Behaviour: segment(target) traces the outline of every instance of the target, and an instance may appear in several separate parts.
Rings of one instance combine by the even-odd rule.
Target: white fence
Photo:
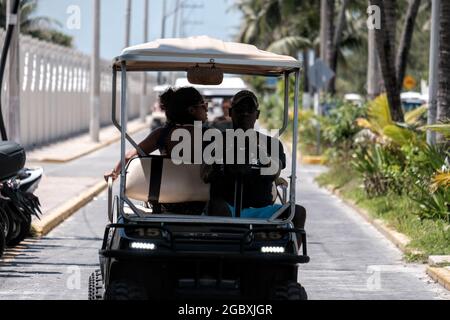
[[[87,131],[89,127],[90,105],[90,57],[75,50],[35,39],[28,36],[20,35],[20,78],[21,82],[20,107],[20,140],[22,145],[27,148],[59,140]],[[100,117],[101,125],[111,124],[111,104],[112,74],[110,61],[101,61],[101,98]],[[139,106],[141,98],[141,74],[130,74],[129,79],[129,118],[131,119],[139,116]],[[7,118],[5,102],[8,83],[6,73],[4,80],[3,97],[2,101],[4,118]],[[4,44],[5,31],[0,29],[0,41]],[[151,95],[148,101],[149,110],[154,100]],[[117,95],[120,102],[120,87],[118,86]],[[120,74],[118,74],[118,82],[120,85]]]

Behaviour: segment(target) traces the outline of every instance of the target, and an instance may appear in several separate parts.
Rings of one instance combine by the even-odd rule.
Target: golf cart
[[[288,127],[289,109],[289,91],[294,90],[293,150],[297,150],[300,63],[294,58],[262,51],[251,45],[226,42],[203,36],[183,39],[163,39],[125,49],[113,62],[112,107],[113,122],[121,133],[121,169],[119,193],[113,196],[113,180],[108,181],[108,216],[111,223],[106,227],[102,246],[100,250],[100,269],[92,274],[89,281],[89,298],[113,300],[120,299],[148,299],[152,300],[193,298],[260,299],[301,300],[307,299],[306,290],[297,282],[298,264],[309,263],[305,230],[293,228],[292,220],[294,216],[296,197],[296,172],[297,154],[293,152],[290,182],[278,178],[278,200],[282,207],[268,219],[241,218],[242,200],[242,179],[238,176],[236,180],[235,205],[235,217],[212,216],[205,214],[180,215],[160,211],[161,205],[198,201],[207,202],[210,196],[210,186],[201,179],[201,164],[175,164],[170,158],[145,154],[127,133],[127,76],[128,72],[169,71],[186,71],[191,84],[218,85],[223,79],[223,74],[239,74],[272,77],[284,76],[285,88],[284,123],[278,134],[283,134]],[[120,124],[116,119],[116,83],[118,72],[121,76]],[[128,162],[124,161],[127,140],[140,154]],[[289,88],[289,79],[295,75],[295,88]],[[298,247],[297,235],[302,239]],[[284,213],[288,218],[280,218]]]

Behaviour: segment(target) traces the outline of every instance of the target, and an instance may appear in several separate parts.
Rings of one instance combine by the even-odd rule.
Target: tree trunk
[[[370,99],[374,99],[379,96],[382,91],[382,84],[381,86],[382,79],[380,67],[378,54],[377,53],[375,37],[375,31],[368,29],[368,61],[367,84],[367,94]]]
[[[440,31],[439,72],[438,106],[437,117],[438,122],[443,123],[448,123],[450,119],[450,1],[441,1],[441,24]]]
[[[396,59],[395,54],[396,6],[395,2],[390,0],[383,1],[381,0],[370,0],[371,4],[378,6],[381,10],[381,28],[375,30],[375,36],[380,63],[382,73],[389,103],[391,116],[394,121],[400,122],[404,122],[404,116],[401,104],[400,93],[395,67],[394,69]]]
[[[403,80],[405,76],[409,53],[413,36],[415,23],[421,2],[421,0],[409,0],[409,3],[404,26],[397,55],[396,62],[397,78],[398,82],[399,90],[401,90],[403,86]]]
[[[338,50],[341,42],[342,34],[346,24],[346,18],[345,14],[350,0],[343,0],[341,6],[340,11],[338,17],[338,21],[335,29],[331,51],[331,62],[330,67],[337,75],[338,59]],[[334,95],[336,91],[336,76],[330,81],[329,88],[329,92]]]
[[[321,0],[321,21],[320,44],[320,57],[324,62],[326,64],[331,67],[332,63],[332,53],[334,33],[334,9],[335,5],[334,0]]]

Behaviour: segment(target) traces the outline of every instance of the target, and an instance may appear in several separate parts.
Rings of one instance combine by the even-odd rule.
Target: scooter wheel
[[[1,219],[0,222],[0,258],[1,258],[4,252],[5,246],[5,241],[6,243],[5,237],[4,230]]]
[[[27,218],[27,219],[20,221],[15,221],[14,224],[14,230],[13,235],[8,241],[7,245],[10,246],[15,246],[19,244],[21,242],[29,235],[31,227],[31,219]]]
[[[2,209],[4,208],[0,208],[0,227],[2,230],[3,235],[5,239],[5,246],[8,239],[8,236],[11,229],[10,222],[10,218],[8,214]]]

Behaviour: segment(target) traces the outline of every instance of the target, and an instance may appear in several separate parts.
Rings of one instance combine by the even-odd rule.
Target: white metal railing
[[[21,82],[20,109],[20,136],[21,144],[27,148],[55,141],[89,130],[90,100],[90,56],[79,52],[79,51],[36,39],[25,35],[20,35],[20,78]],[[100,121],[102,126],[111,123],[111,98],[112,74],[110,61],[101,61],[101,96]],[[141,74],[130,74],[128,87],[129,107],[128,117],[131,119],[139,116],[139,106],[141,98]],[[8,117],[5,104],[8,82],[7,74],[5,74],[2,101],[4,118]],[[0,42],[4,44],[5,31],[0,28]],[[155,101],[151,95],[148,100],[150,106]],[[149,87],[154,82],[149,78]],[[120,86],[117,90],[120,96]]]

